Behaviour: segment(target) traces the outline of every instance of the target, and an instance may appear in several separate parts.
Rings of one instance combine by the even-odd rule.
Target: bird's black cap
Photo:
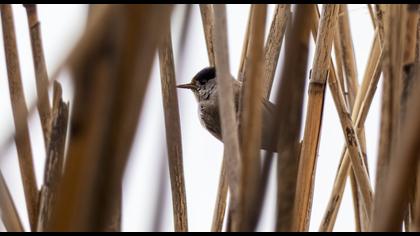
[[[206,67],[200,71],[194,76],[195,80],[199,81],[202,84],[206,83],[209,80],[216,78],[216,71],[215,67]]]

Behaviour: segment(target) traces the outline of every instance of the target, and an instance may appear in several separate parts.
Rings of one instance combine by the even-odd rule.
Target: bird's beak
[[[180,88],[190,89],[194,90],[198,88],[197,87],[195,84],[189,83],[188,84],[184,84],[178,85],[175,87]]]

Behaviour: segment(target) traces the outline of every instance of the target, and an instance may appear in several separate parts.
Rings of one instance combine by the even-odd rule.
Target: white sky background
[[[163,164],[167,165],[165,148],[164,124],[158,61],[156,57],[136,138],[134,142],[124,181],[123,212],[122,226],[124,231],[152,231],[154,211],[158,197],[157,186]],[[181,120],[185,179],[186,185],[189,227],[190,231],[210,231],[223,149],[222,143],[209,134],[199,123],[196,102],[191,92],[178,90]],[[337,169],[344,140],[336,110],[328,88],[325,98],[323,122],[315,182],[315,186],[310,231],[317,231],[328,201]],[[39,5],[38,7],[47,66],[50,75],[74,45],[84,28],[87,10],[87,5]],[[208,64],[207,54],[199,9],[195,4],[192,11],[190,28],[187,39],[185,55],[186,61],[181,65],[178,55],[179,32],[183,14],[182,6],[178,6],[172,20],[172,34],[178,83],[189,82],[193,75]],[[25,9],[20,5],[13,5],[14,16],[24,90],[27,104],[35,98],[35,79]],[[361,82],[373,37],[373,28],[366,5],[349,5],[351,27],[356,58],[359,80]],[[236,75],[238,71],[243,39],[249,14],[249,5],[227,5],[228,23],[228,33],[231,74]],[[20,177],[16,151],[14,145],[1,160],[0,164],[26,229],[29,228]],[[4,52],[3,47],[0,52],[0,144],[14,128],[8,89]],[[380,96],[375,95],[366,123],[367,151],[372,182],[375,171],[379,128]],[[40,187],[43,176],[45,154],[39,118],[36,114],[30,121],[32,148],[34,154],[38,184]],[[354,222],[351,189],[347,186],[334,231],[354,231]],[[258,228],[259,231],[272,231],[274,223],[276,183],[271,180],[261,223]],[[165,210],[162,229],[166,231],[173,231],[172,210],[168,170],[164,165],[167,189],[164,206]],[[65,99],[72,100],[72,84],[64,73],[60,78],[63,85]],[[267,35],[275,6],[270,4],[267,20]],[[284,57],[282,49],[279,65],[283,63]],[[309,60],[311,65],[313,55],[311,51]],[[0,232],[5,230],[0,222]],[[0,45],[4,45],[1,36]],[[381,86],[376,94],[380,94]]]

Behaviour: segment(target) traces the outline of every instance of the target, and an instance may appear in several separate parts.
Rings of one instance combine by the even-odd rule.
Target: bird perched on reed
[[[218,89],[217,84],[217,76],[215,67],[206,67],[197,73],[192,79],[190,83],[179,85],[176,86],[179,88],[190,89],[193,93],[198,103],[200,123],[214,136],[222,142],[222,138],[221,125],[219,111],[219,104],[217,94]],[[263,105],[262,118],[261,148],[270,151],[276,152],[276,142],[273,142],[272,131],[275,107],[272,103],[265,99],[261,101]],[[239,100],[242,83],[232,77],[232,85],[233,85],[236,113],[238,115],[239,105]]]

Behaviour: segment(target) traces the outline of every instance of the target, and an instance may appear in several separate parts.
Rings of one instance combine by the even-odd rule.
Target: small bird
[[[221,123],[219,113],[219,105],[217,91],[217,76],[215,67],[206,67],[197,73],[192,79],[190,83],[177,85],[177,88],[191,89],[198,103],[200,122],[213,136],[222,141]],[[261,101],[263,102],[262,119],[263,123],[262,125],[261,148],[270,151],[276,152],[276,142],[272,142],[272,131],[271,133],[274,117],[275,105],[265,99]],[[238,114],[239,103],[239,99],[242,83],[232,77],[234,94],[234,102],[236,110],[236,114]]]

